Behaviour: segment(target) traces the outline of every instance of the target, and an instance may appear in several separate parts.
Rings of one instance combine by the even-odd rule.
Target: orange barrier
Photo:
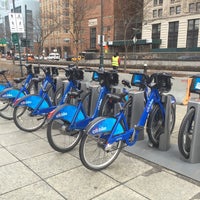
[[[188,78],[187,88],[186,95],[183,101],[183,105],[187,105],[190,99],[190,87],[192,82],[192,78]]]

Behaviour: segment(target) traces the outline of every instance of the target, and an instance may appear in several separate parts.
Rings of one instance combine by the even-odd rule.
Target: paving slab
[[[54,151],[52,149],[47,142],[42,139],[38,139],[38,140],[31,141],[26,143],[19,144],[11,146],[10,145],[7,149],[14,154],[17,158],[21,160],[33,157]]]
[[[75,168],[79,166],[82,166],[80,160],[74,157],[69,154],[65,154],[59,153],[54,151],[54,152],[49,153],[45,154],[32,158],[23,161],[23,163],[24,163],[36,173],[41,177],[44,178],[50,177],[65,171]]]
[[[4,148],[0,148],[0,166],[1,166],[5,165],[15,162],[19,161],[11,154],[5,149]]]
[[[106,174],[121,183],[125,182],[142,174],[152,169],[153,168],[149,165],[139,160],[124,154],[120,154],[118,158],[116,159],[114,163],[104,170],[102,171]]]
[[[87,200],[92,198],[102,193],[110,190],[118,185],[119,185],[119,183],[111,178],[105,175],[100,172],[94,172],[87,169],[83,167],[79,167],[63,173],[47,179],[45,180],[60,193],[64,196],[69,200]]]
[[[39,181],[39,182],[23,187],[8,193],[1,196],[0,195],[0,200],[66,200],[52,188],[44,182],[43,181]]]
[[[151,174],[141,175],[132,180],[124,184],[133,190],[146,197],[149,199],[158,200],[186,200],[191,199],[200,192],[200,187],[196,186],[196,185],[186,181],[170,173],[164,171],[158,172],[160,171]]]
[[[16,189],[38,181],[40,178],[24,165],[22,163],[18,162],[17,163],[13,163],[8,165],[2,166],[0,168],[0,178],[1,176],[0,183],[0,195]]]
[[[8,132],[4,134],[1,134],[0,137],[0,143],[1,145],[6,147],[9,146],[18,144],[26,142],[33,141],[38,139],[38,137],[31,133],[24,132],[19,130],[16,131]]]
[[[108,200],[113,200],[111,199],[116,200],[147,200],[147,198],[141,195],[127,187],[122,185],[122,186],[117,187],[110,191],[106,192],[103,194],[95,198],[92,199],[95,200],[103,200],[107,199]]]

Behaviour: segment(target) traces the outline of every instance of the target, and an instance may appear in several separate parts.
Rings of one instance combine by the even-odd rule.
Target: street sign
[[[15,44],[13,45],[18,45],[19,41],[18,33],[12,33],[12,42]]]
[[[6,42],[7,42],[5,38],[0,38],[0,46],[3,47],[1,46],[6,46]]]
[[[23,17],[21,13],[9,13],[9,21],[10,29],[11,33],[24,33],[24,30]]]

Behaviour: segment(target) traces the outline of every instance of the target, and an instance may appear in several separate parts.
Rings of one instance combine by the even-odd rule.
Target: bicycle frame
[[[28,106],[33,109],[34,109],[32,113],[34,115],[36,115],[38,110],[39,111],[41,110],[39,109],[44,109],[48,108],[52,106],[52,104],[47,91],[47,88],[49,84],[52,85],[53,90],[55,93],[56,87],[54,81],[50,74],[46,74],[45,79],[43,80],[41,88],[38,95],[35,95],[33,94],[25,96],[17,100],[14,105],[15,107],[18,106],[24,106],[24,105]],[[44,111],[41,111],[41,115],[44,114]]]
[[[25,82],[20,89],[8,88],[3,90],[0,94],[0,98],[3,99],[8,100],[6,99],[12,100],[12,103],[16,102],[17,99],[24,97],[24,96],[29,94],[29,93],[28,89],[27,89],[31,81],[34,76],[32,73],[30,75],[29,73],[25,81]]]
[[[53,120],[58,119],[62,119],[69,122],[70,124],[68,128],[69,130],[80,129],[84,129],[88,124],[90,122],[99,115],[101,104],[104,98],[110,91],[106,86],[102,86],[100,90],[100,91],[95,108],[94,112],[92,116],[88,116],[83,106],[83,102],[81,101],[80,100],[77,106],[71,105],[64,105],[49,113],[48,118],[48,123]]]
[[[56,108],[57,106],[52,105],[51,101],[48,94],[46,90],[49,83],[53,86],[53,89],[55,93],[56,87],[53,80],[53,78],[49,75],[47,75],[42,85],[42,87],[39,92],[39,95],[29,95],[23,98],[14,105],[16,106],[20,106],[24,105],[28,106],[33,109],[32,113],[33,117],[35,115],[45,115],[47,114]],[[76,81],[69,81],[69,83],[65,89],[64,94],[59,104],[60,105],[64,104],[65,101],[67,97],[68,92],[72,89],[77,87]]]
[[[108,145],[121,140],[125,141],[128,146],[131,146],[135,144],[138,138],[139,133],[142,127],[143,129],[146,122],[150,112],[155,104],[159,105],[161,109],[162,116],[164,119],[165,113],[165,109],[162,102],[161,103],[161,98],[159,93],[157,89],[153,88],[152,89],[148,97],[147,102],[144,109],[142,114],[137,124],[134,128],[129,129],[128,126],[124,112],[124,110],[122,110],[114,117],[107,118],[105,117],[100,117],[96,119],[94,123],[92,123],[88,126],[86,131],[88,134],[95,135],[99,136],[106,139]],[[130,139],[133,135],[134,137],[130,142]]]

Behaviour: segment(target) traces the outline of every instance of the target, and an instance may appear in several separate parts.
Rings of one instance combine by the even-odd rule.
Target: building
[[[151,45],[152,51],[185,51],[200,51],[200,34],[199,30],[200,20],[200,0],[164,0],[166,1],[160,0],[144,0],[144,11],[142,33],[142,39],[147,41]]]
[[[4,13],[5,33],[6,39],[8,44],[7,49],[8,50],[12,48],[13,48],[14,45],[12,39],[12,35],[10,31],[9,21],[8,14],[11,12],[22,13],[24,26],[25,32],[21,34],[19,34],[19,40],[21,44],[21,46],[25,47],[26,45],[28,53],[32,53],[34,51],[33,46],[34,48],[34,43],[36,35],[35,25],[36,21],[39,16],[39,0],[16,0],[11,3],[9,5],[9,11],[8,8],[6,13]],[[25,52],[25,48],[21,48],[21,50]],[[15,10],[12,8],[15,7]],[[27,38],[27,42],[26,44],[26,40]],[[9,1],[4,1],[7,2]]]
[[[103,32],[103,46],[106,47],[107,51],[112,52],[116,50],[120,51],[124,50],[124,41],[129,41],[131,48],[133,48],[133,38],[136,37],[140,40],[141,34],[142,15],[143,9],[143,3],[139,0],[123,0],[125,1],[108,0],[104,1],[100,0],[56,0],[52,1],[48,0],[43,0],[41,3],[41,13],[42,29],[47,37],[44,42],[44,51],[46,55],[53,51],[59,52],[64,59],[68,55],[76,55],[80,52],[86,51],[89,52],[100,52],[100,36]]]

